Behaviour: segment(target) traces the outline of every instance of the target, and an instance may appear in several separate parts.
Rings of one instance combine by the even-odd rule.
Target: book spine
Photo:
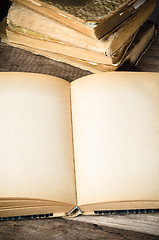
[[[94,211],[94,214],[97,215],[107,215],[122,214],[139,214],[154,213],[159,213],[159,209],[131,209],[127,210],[108,210],[104,211],[106,210],[100,211],[102,210],[98,211]]]
[[[47,214],[43,214],[31,215],[19,216],[5,217],[1,217],[0,220],[1,221],[16,220],[27,220],[36,219],[47,218],[51,218],[53,217],[53,213],[49,213]]]

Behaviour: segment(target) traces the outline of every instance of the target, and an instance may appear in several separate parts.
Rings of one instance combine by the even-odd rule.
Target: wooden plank
[[[159,236],[159,213],[156,213],[152,214],[129,214],[117,215],[97,216],[79,216],[74,218],[70,218],[68,219],[77,222],[84,222],[89,223],[96,224],[99,226],[107,226],[109,227],[122,229],[129,230],[136,232],[139,232]]]
[[[71,221],[67,219],[55,218],[53,219],[30,220],[8,221],[4,222],[0,222],[0,240],[22,240],[20,239],[27,240],[63,240],[61,239],[70,240],[98,240],[96,239],[103,240],[144,240],[155,240],[159,239],[158,236],[149,235],[121,229],[113,228],[105,226],[101,226],[97,224],[92,224],[84,222]]]

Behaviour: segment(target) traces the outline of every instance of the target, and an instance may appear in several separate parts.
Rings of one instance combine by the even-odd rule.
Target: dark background
[[[157,0],[156,3],[156,7],[151,17],[152,19],[158,23],[159,26],[159,0]]]
[[[11,4],[12,3],[8,0],[0,0],[0,21],[7,15],[8,9]]]

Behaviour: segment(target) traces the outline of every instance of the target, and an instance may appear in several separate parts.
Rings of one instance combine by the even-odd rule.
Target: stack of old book
[[[134,64],[140,57],[150,44],[155,34],[156,30],[155,26],[152,22],[146,21],[155,8],[156,0],[79,0],[13,0],[13,4],[8,12],[7,21],[8,26],[6,30],[7,38],[2,40],[7,42],[12,45],[43,55],[56,60],[65,62],[93,72],[102,71],[108,71],[115,70],[127,63],[128,68]]]

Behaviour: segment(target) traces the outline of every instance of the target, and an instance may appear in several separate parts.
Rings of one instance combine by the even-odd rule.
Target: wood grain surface
[[[145,234],[128,230],[119,229],[112,227],[104,226],[100,224],[72,221],[67,219],[57,218],[52,219],[30,220],[0,222],[0,240],[20,240],[18,239],[26,240],[50,240],[54,239],[59,240],[73,240],[71,239],[80,240],[86,240],[90,239],[92,240],[96,239],[101,240],[107,239],[112,240],[150,240],[155,240],[159,239],[159,237],[154,235],[149,234]]]
[[[154,214],[127,214],[119,215],[97,216],[79,216],[76,218],[72,218],[68,220],[83,222],[85,222],[99,225],[106,226],[121,229],[130,230],[135,232],[139,232],[159,236],[159,215],[158,213]]]

